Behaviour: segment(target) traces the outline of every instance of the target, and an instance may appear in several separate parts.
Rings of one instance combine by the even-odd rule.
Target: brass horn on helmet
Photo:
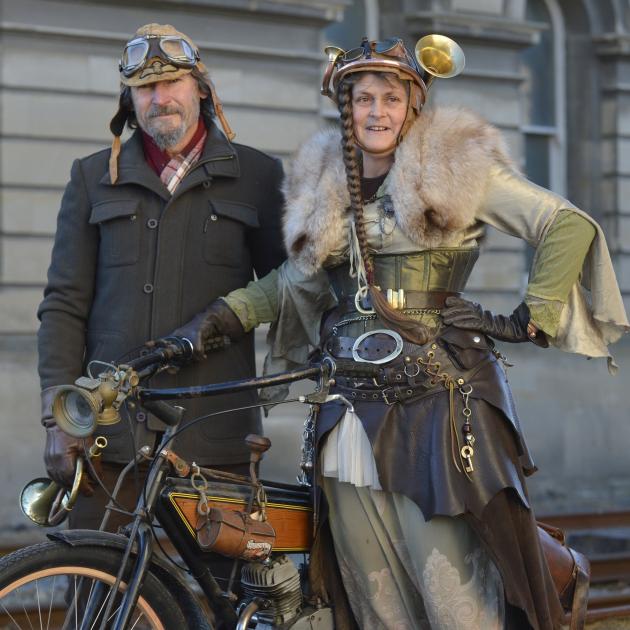
[[[322,80],[321,95],[330,97],[332,93],[329,86],[331,77],[334,70],[336,61],[340,56],[345,54],[344,50],[335,46],[326,46],[324,51],[328,58],[328,64]]]
[[[38,525],[45,527],[52,527],[60,524],[65,520],[75,504],[84,481],[84,460],[78,456],[76,464],[74,480],[70,491],[51,479],[42,477],[34,479],[25,485],[20,495],[20,506],[23,513],[32,521]],[[99,436],[90,448],[89,453],[90,458],[97,457],[107,445],[106,437]]]
[[[424,72],[423,79],[428,88],[435,78],[453,78],[462,72],[465,66],[465,56],[461,47],[453,40],[447,36],[436,34],[430,34],[419,39],[415,47],[415,56],[418,63]]]

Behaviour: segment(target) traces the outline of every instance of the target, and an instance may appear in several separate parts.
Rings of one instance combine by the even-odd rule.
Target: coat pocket
[[[107,200],[93,205],[89,223],[99,225],[100,232],[99,261],[105,266],[120,266],[138,263],[140,246],[140,230],[138,218],[139,201],[135,200]]]
[[[442,331],[439,336],[442,343],[453,362],[461,369],[470,369],[474,367],[487,357],[494,347],[492,341],[482,333],[456,328],[451,326]]]
[[[207,212],[203,218],[202,230],[203,248],[203,255],[207,264],[240,267],[248,264],[249,256],[246,237],[248,230],[259,228],[258,210],[254,207],[243,203],[224,200],[210,200]]]

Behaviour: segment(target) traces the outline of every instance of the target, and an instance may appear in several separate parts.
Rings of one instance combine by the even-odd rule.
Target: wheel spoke
[[[39,594],[39,580],[36,580],[35,583],[36,596],[37,604],[37,608],[39,619],[39,626],[40,630],[43,630],[42,617],[41,610],[41,606]]]
[[[51,594],[48,613],[48,618],[46,628],[48,630],[50,629],[50,625],[52,614],[52,609],[54,600],[55,592],[55,587],[56,575],[54,575],[53,578],[51,588]]]
[[[18,630],[21,630],[21,626],[19,625],[15,619],[4,605],[5,604],[1,604],[3,610],[8,616],[15,625]]]

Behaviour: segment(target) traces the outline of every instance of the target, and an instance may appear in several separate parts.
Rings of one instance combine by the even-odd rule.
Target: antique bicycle
[[[256,628],[333,629],[333,611],[310,593],[307,575],[308,554],[312,539],[313,511],[309,474],[312,468],[313,417],[320,403],[340,396],[327,393],[334,364],[328,361],[276,375],[188,388],[152,389],[142,383],[158,371],[185,361],[191,353],[184,340],[175,339],[142,357],[121,365],[112,365],[96,378],[83,377],[60,391],[54,403],[54,415],[60,427],[75,437],[91,436],[100,421],[113,422],[128,403],[140,405],[168,425],[155,452],[144,446],[121,473],[99,531],[81,530],[56,531],[48,535],[49,541],[16,551],[0,560],[0,607],[13,628],[140,629],[168,630],[218,628]],[[295,399],[310,406],[310,414],[305,423],[299,485],[260,481],[257,472],[258,463],[271,442],[262,436],[250,435],[246,440],[251,452],[249,477],[203,468],[182,459],[169,447],[174,437],[189,425],[181,426],[184,408],[166,402],[290,383],[312,378],[317,384],[312,393]],[[101,438],[78,466],[72,493],[65,492],[48,479],[35,480],[22,492],[22,510],[43,526],[60,522],[70,508],[80,485],[83,467],[92,469],[91,460],[105,444]],[[146,481],[129,526],[120,534],[103,532],[110,510],[116,510],[115,497],[127,473],[142,461],[149,463]],[[212,571],[218,555],[234,559],[226,589],[220,587]],[[179,558],[161,550],[163,537],[167,537]],[[155,536],[158,524],[165,536]]]

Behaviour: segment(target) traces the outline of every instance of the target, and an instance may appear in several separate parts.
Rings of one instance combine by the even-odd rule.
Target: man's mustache
[[[147,114],[147,118],[152,118],[162,116],[176,114],[182,115],[183,111],[179,108],[175,106],[159,106],[155,105],[150,108]]]

